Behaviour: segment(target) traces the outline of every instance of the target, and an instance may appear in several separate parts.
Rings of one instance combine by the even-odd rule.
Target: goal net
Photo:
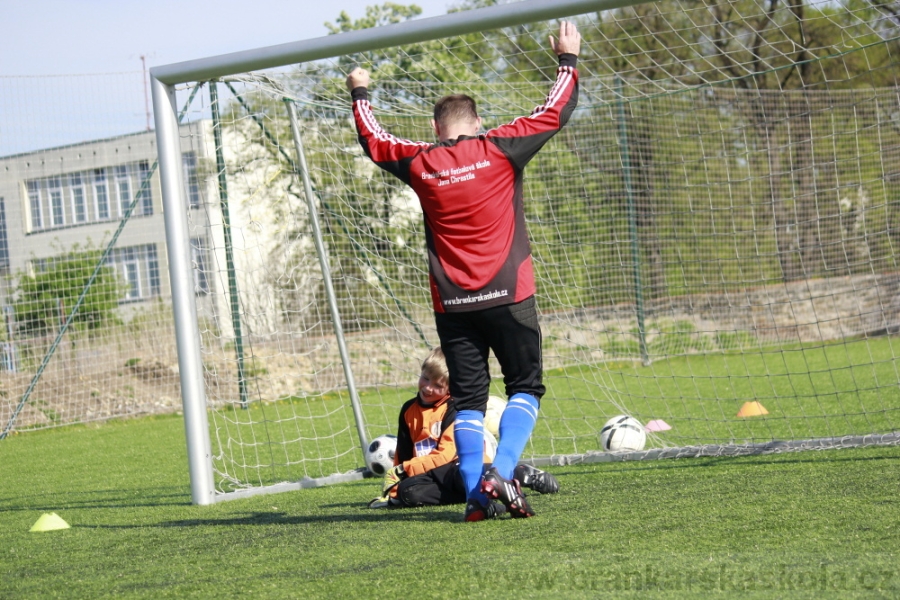
[[[583,36],[579,103],[567,126],[532,160],[525,173],[526,212],[536,269],[547,391],[525,459],[544,464],[623,458],[601,451],[599,431],[610,417],[628,413],[648,427],[647,447],[625,458],[741,453],[896,442],[900,416],[900,341],[900,95],[900,16],[894,5],[878,0],[770,2],[716,0],[705,4],[665,1],[625,6],[600,2],[512,3],[450,14],[416,28],[397,7],[370,8],[369,23],[387,26],[362,33],[349,18],[338,22],[331,43],[298,45],[291,60],[241,74],[239,59],[184,66],[192,81],[214,79],[191,107],[189,146],[210,186],[197,185],[206,215],[192,222],[183,197],[166,200],[194,277],[183,322],[196,328],[197,345],[195,378],[207,418],[215,497],[323,483],[359,468],[366,440],[395,431],[399,406],[414,395],[421,360],[438,341],[433,325],[421,211],[411,190],[372,165],[356,140],[344,78],[355,64],[372,71],[371,103],[384,129],[404,139],[431,141],[430,108],[444,94],[465,93],[476,99],[487,130],[530,112],[549,92],[557,64],[547,42],[562,16],[576,21]],[[162,174],[181,158],[164,158],[160,142]],[[176,69],[155,74],[181,85]]]
[[[0,441],[19,432],[176,411],[181,407],[177,363],[165,266],[166,248],[156,166],[157,153],[141,70],[136,72],[58,76],[0,76],[0,248],[0,300],[3,322],[0,328]]]

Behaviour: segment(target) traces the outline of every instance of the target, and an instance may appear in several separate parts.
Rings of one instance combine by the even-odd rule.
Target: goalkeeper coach
[[[437,331],[450,373],[450,392],[459,411],[454,425],[458,456],[468,498],[463,519],[475,522],[501,514],[493,500],[499,500],[513,517],[529,517],[534,515],[512,474],[532,432],[543,393],[541,337],[535,301],[536,287],[523,207],[523,170],[536,153],[566,124],[578,100],[577,58],[582,40],[574,24],[561,21],[557,40],[550,36],[550,47],[558,58],[557,77],[545,102],[531,113],[483,133],[474,99],[464,95],[445,96],[435,104],[432,125],[439,143],[404,140],[387,133],[377,122],[368,99],[369,72],[358,67],[347,78],[359,140],[369,159],[414,189],[423,208],[431,291]],[[492,349],[500,365],[509,402],[500,420],[500,441],[492,467],[482,474],[483,418],[491,384],[487,357]]]

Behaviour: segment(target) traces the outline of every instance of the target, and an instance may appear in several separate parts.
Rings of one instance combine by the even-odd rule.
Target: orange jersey
[[[418,475],[456,460],[456,450],[453,424],[456,414],[456,409],[449,397],[430,406],[423,406],[417,396],[404,404],[400,412],[397,449],[395,456],[395,464],[402,464],[407,477]]]
[[[457,410],[453,401],[449,398],[428,406],[422,405],[417,395],[405,403],[401,408],[397,438],[397,449],[395,455],[395,464],[402,464],[406,476],[415,476],[457,460],[453,423],[456,417]],[[492,461],[486,450],[482,459],[486,464]]]

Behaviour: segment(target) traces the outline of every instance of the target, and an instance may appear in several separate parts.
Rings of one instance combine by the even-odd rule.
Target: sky
[[[329,33],[323,23],[334,22],[343,10],[353,19],[363,17],[367,5],[383,4],[378,0],[151,0],[0,0],[0,76],[68,75],[106,73],[141,70],[141,56],[145,56],[149,67],[324,36]],[[401,4],[416,4],[423,9],[422,18],[444,15],[455,0],[392,0]]]
[[[147,119],[143,89],[143,66],[152,67],[274,45],[328,36],[324,22],[334,22],[343,10],[354,20],[363,16],[367,5],[382,4],[384,0],[129,0],[0,0],[0,156],[142,130]],[[419,19],[440,16],[459,2],[455,0],[392,0],[402,4],[416,4],[424,10]]]

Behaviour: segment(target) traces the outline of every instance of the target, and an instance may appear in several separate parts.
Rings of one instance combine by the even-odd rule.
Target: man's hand
[[[385,472],[383,483],[382,496],[386,496],[390,490],[406,477],[405,471],[403,469],[402,465],[397,465]]]
[[[573,22],[561,21],[560,25],[558,42],[552,35],[549,38],[551,47],[554,52],[558,56],[564,53],[579,55],[580,51],[581,36]]]
[[[370,76],[368,71],[360,67],[356,67],[349,74],[346,80],[348,92],[358,87],[363,87],[368,88],[370,80]]]

